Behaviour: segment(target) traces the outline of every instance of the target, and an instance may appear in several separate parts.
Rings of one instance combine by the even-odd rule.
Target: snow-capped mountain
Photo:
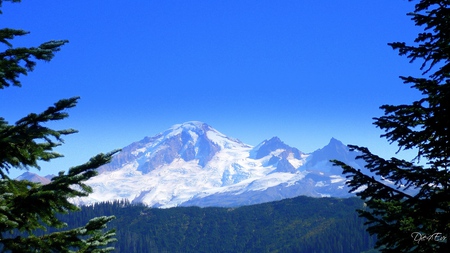
[[[155,207],[194,206],[235,206],[253,204],[277,200],[302,195],[319,197],[326,196],[345,197],[350,196],[339,167],[333,167],[328,161],[332,159],[339,159],[358,168],[363,168],[362,164],[355,160],[355,154],[349,151],[347,147],[338,140],[332,139],[328,145],[310,154],[303,153],[296,148],[288,146],[277,137],[266,140],[254,147],[228,137],[205,123],[194,121],[176,125],[153,137],[147,137],[126,147],[112,159],[111,163],[98,168],[99,175],[86,182],[95,190],[89,197],[74,199],[76,203],[83,204],[120,199],[127,199],[133,202],[139,202]]]

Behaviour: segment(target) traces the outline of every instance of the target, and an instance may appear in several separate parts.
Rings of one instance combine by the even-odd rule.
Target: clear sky
[[[55,128],[76,128],[80,133],[65,138],[66,144],[57,150],[66,157],[42,165],[42,175],[53,173],[84,162],[93,155],[123,147],[146,136],[153,136],[176,124],[192,120],[203,121],[225,134],[252,145],[275,136],[305,152],[311,152],[326,145],[332,136],[345,143],[365,146],[385,157],[395,156],[396,147],[379,138],[381,131],[372,125],[372,117],[382,116],[379,105],[408,103],[420,95],[401,82],[399,75],[420,75],[417,64],[409,64],[408,59],[399,56],[386,43],[397,41],[411,42],[419,30],[405,13],[413,10],[414,4],[405,0],[287,1],[115,1],[76,1],[24,0],[19,4],[4,3],[0,22],[3,27],[18,28],[30,31],[29,35],[12,41],[15,46],[36,46],[48,40],[65,39],[70,40],[50,63],[39,63],[35,71],[22,78],[23,88],[11,87],[0,91],[0,116],[12,123],[31,112],[40,112],[61,98],[81,96],[79,105],[69,111],[71,118],[51,126]]]

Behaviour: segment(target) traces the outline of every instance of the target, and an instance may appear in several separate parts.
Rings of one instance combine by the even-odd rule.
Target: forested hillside
[[[76,226],[83,224],[90,218],[105,215],[114,215],[118,218],[110,223],[109,228],[115,228],[117,232],[116,252],[269,252],[299,252],[318,253],[322,252],[347,253],[368,251],[374,244],[375,238],[370,236],[365,230],[362,219],[357,217],[355,209],[362,207],[362,202],[356,198],[345,199],[299,197],[280,201],[236,208],[215,208],[181,207],[166,209],[149,208],[122,202],[102,203],[87,207],[83,207],[82,211],[64,216],[64,220],[69,224]]]

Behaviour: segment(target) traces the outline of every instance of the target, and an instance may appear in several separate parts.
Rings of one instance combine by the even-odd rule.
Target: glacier
[[[88,205],[92,203],[125,199],[134,203],[142,203],[151,207],[168,208],[178,206],[235,206],[265,202],[303,195],[318,197],[328,196],[345,197],[351,196],[345,183],[346,179],[340,174],[340,168],[331,166],[330,159],[339,159],[362,169],[364,165],[355,160],[356,154],[352,152],[341,142],[333,138],[325,147],[309,154],[302,152],[296,148],[288,146],[277,137],[266,140],[255,146],[248,145],[238,140],[227,136],[205,123],[196,120],[175,125],[152,137],[146,137],[123,148],[121,152],[114,157],[110,163],[99,168],[99,175],[87,181],[94,191],[90,196],[71,200],[78,204]]]

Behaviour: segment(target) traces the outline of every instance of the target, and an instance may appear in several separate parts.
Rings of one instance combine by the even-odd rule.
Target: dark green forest
[[[110,203],[99,203],[92,206],[84,206],[81,211],[62,216],[62,220],[75,227],[80,226],[93,217],[115,215],[116,219],[111,222],[107,227],[116,229],[118,242],[114,244],[117,252],[235,252],[306,252],[311,253],[368,252],[374,246],[376,238],[370,235],[365,231],[364,220],[358,217],[355,209],[363,208],[363,202],[357,198],[340,199],[334,198],[313,198],[301,196],[280,201],[235,208],[225,208],[211,207],[207,208],[191,207],[180,207],[165,209],[149,208],[142,205],[134,205],[121,201]]]

